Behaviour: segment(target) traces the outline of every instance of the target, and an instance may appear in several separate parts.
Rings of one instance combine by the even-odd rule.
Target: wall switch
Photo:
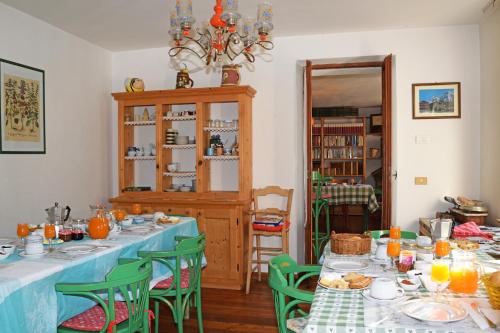
[[[430,144],[431,142],[431,137],[429,136],[424,136],[419,135],[415,136],[415,144]]]
[[[415,185],[427,185],[427,177],[415,177],[415,181],[414,179]]]

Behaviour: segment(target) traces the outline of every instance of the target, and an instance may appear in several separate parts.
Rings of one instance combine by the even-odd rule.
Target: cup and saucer
[[[377,303],[388,303],[397,302],[403,299],[405,295],[405,291],[400,287],[397,286],[395,281],[391,279],[387,278],[380,277],[373,280],[370,288],[362,291],[362,295],[369,301]]]

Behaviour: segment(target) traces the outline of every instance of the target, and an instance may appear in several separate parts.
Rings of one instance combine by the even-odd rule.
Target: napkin
[[[464,301],[460,302],[469,315],[478,326],[481,330],[484,330],[490,327],[487,321],[483,316],[473,309],[469,303]]]
[[[453,230],[453,238],[458,238],[477,237],[481,237],[487,239],[491,239],[493,238],[493,234],[488,232],[485,232],[479,229],[475,222],[467,222],[465,223],[455,227]]]

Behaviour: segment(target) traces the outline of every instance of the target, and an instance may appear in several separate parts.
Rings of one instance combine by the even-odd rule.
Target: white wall
[[[111,53],[25,14],[4,5],[0,3],[0,58],[9,60],[45,70],[46,155],[14,155],[0,154],[0,235],[15,235],[17,223],[24,221],[30,223],[43,223],[46,215],[43,209],[52,205],[57,201],[68,204],[74,208],[74,215],[87,217],[89,213],[88,204],[95,202],[106,202],[109,196],[110,158],[109,150],[110,130],[110,121]]]
[[[496,11],[486,18],[480,27],[481,51],[481,142],[481,200],[488,202],[490,214],[489,218],[491,222],[500,217],[500,178],[497,173],[500,169],[500,153],[498,144],[500,140],[500,40],[500,10],[496,7]]]
[[[416,230],[419,216],[433,216],[437,210],[444,210],[450,206],[441,199],[445,194],[477,197],[479,193],[479,104],[479,34],[477,25],[453,27],[369,32],[276,38],[272,59],[257,59],[253,73],[245,68],[242,72],[242,84],[249,84],[256,88],[257,94],[254,100],[253,128],[254,166],[253,170],[254,188],[272,184],[295,188],[290,246],[292,256],[302,252],[303,242],[297,231],[303,224],[304,207],[302,130],[303,126],[303,110],[298,106],[302,92],[298,83],[302,79],[297,67],[298,60],[394,54],[394,99],[393,103],[394,123],[394,167],[399,172],[394,194],[394,222],[406,229]],[[142,50],[113,53],[113,91],[123,91],[123,79],[129,75],[144,78],[147,89],[169,89],[175,86],[175,72],[168,56],[168,48]],[[462,120],[412,120],[411,83],[460,81],[462,85]],[[219,85],[220,73],[208,74],[201,70],[192,75],[196,87]],[[415,176],[428,176],[430,185],[418,187],[412,184]],[[415,145],[415,135],[429,136],[431,141],[429,145]],[[113,162],[113,190],[116,195],[116,158]],[[113,127],[113,138],[116,138],[116,127]],[[195,65],[188,63],[190,69]],[[116,147],[115,141],[111,147]]]

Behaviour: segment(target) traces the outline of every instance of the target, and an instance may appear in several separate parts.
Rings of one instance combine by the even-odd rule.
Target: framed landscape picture
[[[413,93],[413,119],[436,119],[457,118],[461,118],[461,107],[460,84],[459,82],[450,82],[448,83],[421,83],[412,85]]]
[[[44,71],[39,69],[1,59],[0,61],[0,153],[5,154],[45,154],[46,150],[45,133],[45,126]]]

